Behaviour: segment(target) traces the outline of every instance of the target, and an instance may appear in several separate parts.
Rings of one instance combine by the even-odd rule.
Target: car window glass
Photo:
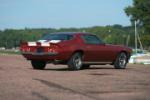
[[[49,34],[45,35],[45,36],[40,39],[42,40],[69,40],[73,38],[73,36],[72,35],[62,34]]]
[[[93,35],[84,35],[83,38],[85,43],[88,44],[101,44],[102,42],[99,38]]]
[[[69,40],[73,39],[73,35],[68,35],[67,40]]]

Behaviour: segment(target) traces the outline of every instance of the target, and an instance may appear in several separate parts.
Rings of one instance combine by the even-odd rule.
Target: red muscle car
[[[47,34],[42,38],[38,41],[34,42],[25,42],[21,43],[20,50],[23,56],[28,60],[30,60],[32,65],[34,69],[44,69],[46,65],[46,64],[50,63],[57,64],[67,64],[69,69],[74,70],[79,70],[83,68],[89,68],[91,64],[92,65],[105,64],[109,64],[113,65],[117,69],[125,69],[129,59],[132,51],[130,48],[121,46],[113,45],[106,44],[95,35],[89,33],[75,32],[58,32],[60,33],[55,33]]]

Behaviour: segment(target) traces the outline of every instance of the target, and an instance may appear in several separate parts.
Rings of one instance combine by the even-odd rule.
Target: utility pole
[[[135,19],[135,52],[137,55],[137,27],[136,24],[137,26],[137,21]]]
[[[129,46],[130,36],[129,34],[127,37],[126,44],[126,46]]]

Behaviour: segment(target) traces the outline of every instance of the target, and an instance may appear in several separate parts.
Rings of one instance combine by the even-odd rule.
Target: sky
[[[132,5],[132,0],[0,0],[0,30],[9,29],[13,29],[34,28],[68,28],[73,27],[77,28],[81,27],[102,26],[118,24],[125,26],[131,25],[129,17],[127,17],[124,11],[124,8],[130,5]]]

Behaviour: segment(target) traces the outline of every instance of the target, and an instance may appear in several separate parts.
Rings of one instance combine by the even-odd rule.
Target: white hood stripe
[[[37,46],[36,42],[28,42],[28,46]]]
[[[61,42],[61,40],[51,40],[50,43],[57,43]]]
[[[50,46],[50,43],[48,42],[45,42],[41,43],[41,46]]]
[[[58,43],[62,41],[60,40],[52,40],[50,41],[42,40],[37,41],[41,43],[41,46],[50,46],[50,43]],[[37,46],[37,43],[35,42],[28,42],[28,46]]]
[[[28,42],[28,46],[37,46],[37,43],[35,42]],[[45,42],[41,43],[41,46],[50,46],[50,43],[48,42],[43,43]]]

